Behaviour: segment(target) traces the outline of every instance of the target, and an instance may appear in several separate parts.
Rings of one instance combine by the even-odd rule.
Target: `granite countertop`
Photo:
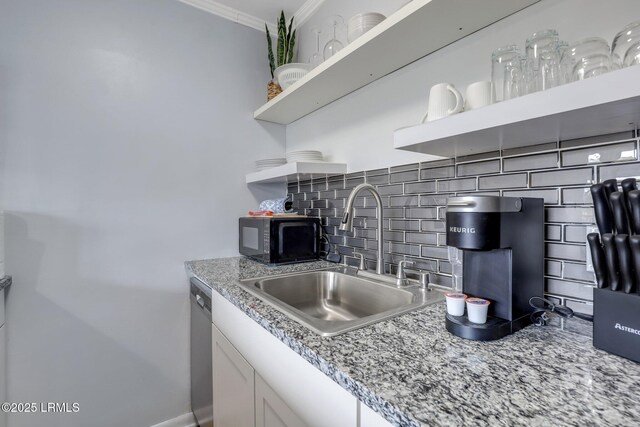
[[[10,286],[12,282],[12,280],[11,276],[4,276],[4,277],[0,279],[0,291],[1,291]]]
[[[203,281],[341,386],[393,424],[399,426],[445,425],[502,426],[563,426],[640,425],[640,365],[594,348],[590,336],[552,327],[529,327],[499,341],[481,343],[462,339],[447,333],[444,322],[445,307],[442,303],[334,337],[320,337],[239,287],[238,280],[336,266],[325,261],[276,267],[265,266],[242,257],[186,262],[187,273]],[[584,328],[579,321],[572,319],[565,323],[578,329]]]

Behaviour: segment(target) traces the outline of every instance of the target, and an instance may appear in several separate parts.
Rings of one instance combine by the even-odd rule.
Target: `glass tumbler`
[[[558,41],[558,51],[560,60],[559,65],[560,69],[559,80],[560,85],[568,83],[572,81],[572,76],[571,76],[573,65],[568,42],[562,41]]]
[[[491,79],[495,90],[496,102],[507,100],[520,96],[524,94],[523,85],[522,56],[517,46],[513,45],[509,45],[498,48],[492,53],[492,64]]]
[[[611,52],[612,54],[612,61],[615,68],[619,68],[633,65],[636,63],[633,59],[635,56],[633,51],[630,56],[629,51],[637,48],[638,43],[640,43],[640,20],[629,24],[622,29],[613,39]]]
[[[603,39],[594,37],[581,40],[572,44],[567,52],[570,57],[572,70],[572,81],[582,80],[588,78],[597,76],[608,72],[612,70],[613,66],[611,59],[609,44]]]
[[[554,87],[560,84],[560,55],[558,49],[559,38],[556,30],[544,30],[532,34],[530,38],[526,40],[526,68],[525,72],[526,90],[527,93],[532,93]]]

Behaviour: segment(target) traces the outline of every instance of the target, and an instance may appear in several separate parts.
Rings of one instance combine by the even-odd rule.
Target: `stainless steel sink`
[[[345,267],[337,270],[325,270],[305,272],[242,281],[241,286],[251,293],[311,330],[323,336],[332,336],[372,324],[443,300],[441,292],[425,290],[416,285],[399,288],[376,280],[357,276],[357,269]]]

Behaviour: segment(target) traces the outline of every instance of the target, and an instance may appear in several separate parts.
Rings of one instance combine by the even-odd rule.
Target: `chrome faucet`
[[[385,273],[384,268],[384,255],[383,226],[383,206],[381,198],[375,187],[370,184],[364,183],[355,187],[350,194],[346,202],[345,210],[339,229],[343,231],[353,231],[354,203],[357,196],[362,190],[368,190],[373,196],[376,201],[377,225],[377,253],[376,273],[382,275]]]

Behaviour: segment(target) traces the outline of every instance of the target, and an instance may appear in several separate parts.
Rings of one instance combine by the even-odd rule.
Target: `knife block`
[[[621,356],[636,362],[640,363],[640,294],[628,294],[604,288],[594,288],[594,297],[593,343],[595,347],[613,354]]]

